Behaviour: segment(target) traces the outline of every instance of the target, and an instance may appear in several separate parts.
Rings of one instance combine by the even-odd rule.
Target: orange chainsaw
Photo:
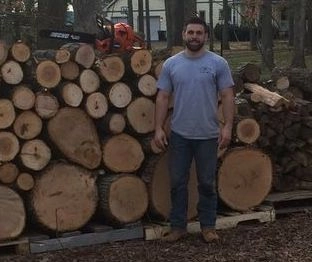
[[[96,49],[100,51],[105,53],[118,52],[123,52],[130,51],[136,49],[145,48],[145,44],[144,40],[134,32],[131,26],[125,23],[118,23],[114,24],[109,20],[98,15],[96,15],[96,22],[99,32],[95,34],[91,34],[83,32],[74,32],[55,30],[44,29],[39,32],[39,37],[46,37],[56,39],[64,40],[72,42],[81,42],[94,44]]]

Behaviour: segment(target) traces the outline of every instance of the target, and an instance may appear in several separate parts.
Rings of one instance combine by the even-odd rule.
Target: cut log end
[[[125,72],[125,66],[123,60],[118,56],[108,56],[101,60],[97,60],[96,65],[97,70],[99,74],[105,81],[110,82],[110,83],[119,81],[123,76]]]
[[[265,154],[261,150],[248,148],[236,148],[228,151],[223,160],[219,169],[218,182],[218,193],[223,202],[235,210],[247,210],[260,204],[265,198],[271,189],[272,177],[272,166],[271,159]]]
[[[36,77],[37,81],[42,87],[49,88],[54,88],[58,85],[61,80],[61,71],[59,65],[52,61],[48,60],[44,61],[43,61],[37,66],[36,71]]]
[[[137,50],[131,55],[130,64],[132,71],[137,75],[143,75],[149,72],[151,68],[152,64],[152,56],[149,50]]]
[[[249,144],[255,143],[260,136],[260,127],[258,123],[255,119],[247,118],[240,121],[239,122],[236,127],[236,133],[238,140],[244,143]]]
[[[25,62],[30,59],[31,54],[31,50],[30,50],[29,46],[28,46],[24,43],[20,41],[19,41],[15,43],[14,43],[11,48],[11,54],[14,59],[19,62]]]
[[[1,72],[2,78],[7,84],[16,85],[18,84],[23,80],[24,74],[20,65],[20,64],[12,60],[9,60],[4,63],[1,68]]]

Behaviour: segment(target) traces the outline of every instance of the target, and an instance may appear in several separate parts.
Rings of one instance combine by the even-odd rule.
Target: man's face
[[[196,52],[200,50],[204,45],[207,40],[209,34],[205,33],[204,26],[200,24],[188,24],[185,31],[183,31],[182,36],[187,48],[191,51]]]

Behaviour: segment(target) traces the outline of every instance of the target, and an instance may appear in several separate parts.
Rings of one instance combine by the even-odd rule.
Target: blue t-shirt
[[[212,52],[207,51],[203,56],[195,58],[186,56],[183,51],[167,59],[164,64],[157,83],[157,88],[173,94],[174,98],[174,107],[171,126],[171,129],[175,132],[186,138],[195,139],[204,139],[217,138],[219,134],[219,126],[217,114],[218,102],[218,92],[223,89],[230,88],[234,85],[230,69],[226,60],[220,56]]]

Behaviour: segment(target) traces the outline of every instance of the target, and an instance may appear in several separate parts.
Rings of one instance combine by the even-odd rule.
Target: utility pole
[[[145,7],[146,11],[145,9],[146,15],[146,32],[147,48],[150,49],[151,49],[151,41],[150,24],[150,15],[149,4],[149,0],[145,0]]]

